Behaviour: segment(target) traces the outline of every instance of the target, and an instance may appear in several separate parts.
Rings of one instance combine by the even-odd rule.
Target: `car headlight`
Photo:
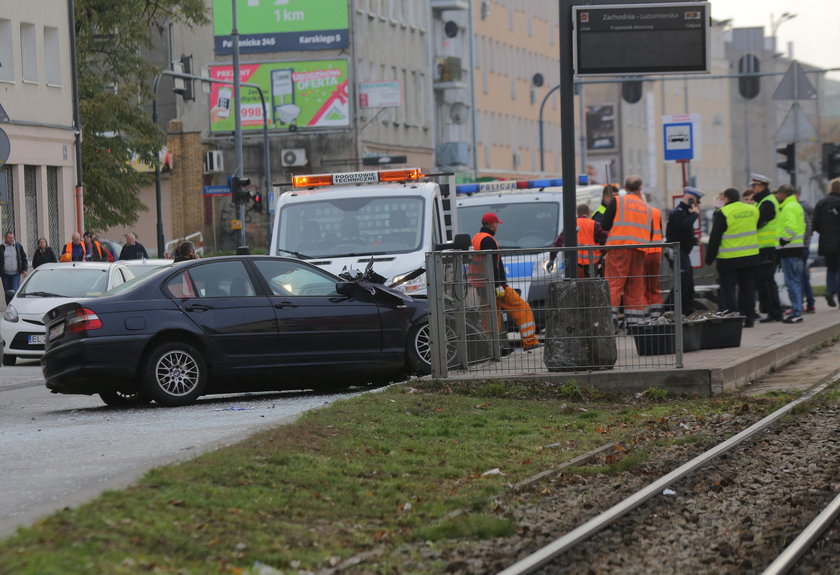
[[[399,285],[395,289],[402,291],[409,294],[425,292],[426,288],[425,272],[419,276],[413,279]],[[401,274],[393,277],[388,283],[390,285],[399,281],[408,274]]]
[[[18,322],[19,318],[18,313],[14,306],[9,305],[7,308],[2,318],[9,322]]]

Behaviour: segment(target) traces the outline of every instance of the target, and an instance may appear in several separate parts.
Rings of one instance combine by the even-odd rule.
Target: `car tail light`
[[[99,329],[102,327],[102,322],[94,312],[87,308],[82,308],[75,311],[72,317],[68,318],[66,325],[67,332],[74,333]]]

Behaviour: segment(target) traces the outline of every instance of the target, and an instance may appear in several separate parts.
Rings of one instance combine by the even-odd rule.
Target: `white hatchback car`
[[[112,288],[134,278],[134,274],[121,262],[68,262],[44,264],[32,271],[22,283],[7,307],[0,322],[0,334],[5,343],[3,365],[14,365],[18,357],[26,359],[38,359],[44,354],[45,327],[42,320],[45,313],[56,306],[81,299],[100,296]]]

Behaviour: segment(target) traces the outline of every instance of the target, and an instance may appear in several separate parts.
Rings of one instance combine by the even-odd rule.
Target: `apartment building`
[[[57,246],[67,240],[76,226],[75,183],[75,134],[73,118],[73,95],[68,3],[64,0],[40,0],[36,2],[3,2],[0,6],[0,105],[5,113],[0,115],[0,127],[8,136],[10,143],[10,155],[3,169],[8,193],[0,208],[3,231],[12,230],[29,255],[34,251],[39,237],[46,237],[50,245]]]

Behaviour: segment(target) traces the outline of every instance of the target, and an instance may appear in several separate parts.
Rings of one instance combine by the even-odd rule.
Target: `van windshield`
[[[496,213],[503,222],[498,228],[495,237],[501,248],[527,248],[550,247],[556,238],[560,219],[561,207],[559,202],[549,201],[540,201],[509,203],[498,201],[497,197],[484,204],[477,204],[457,207],[458,230],[473,235],[479,231],[483,214],[490,212]]]
[[[293,252],[303,257],[335,257],[372,254],[401,254],[421,250],[423,231],[427,225],[424,221],[424,198],[415,196],[385,196],[381,197],[355,197],[287,204],[281,208],[278,227],[279,231],[277,248],[285,253]]]

